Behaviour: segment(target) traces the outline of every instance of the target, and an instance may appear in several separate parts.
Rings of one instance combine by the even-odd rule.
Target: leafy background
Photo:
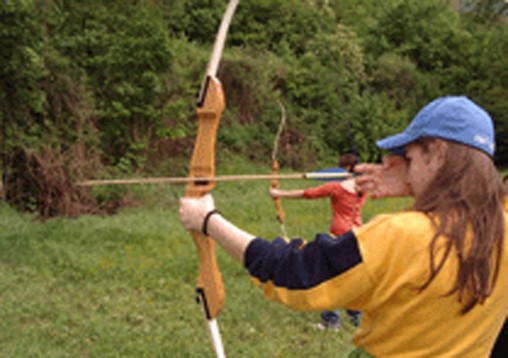
[[[495,121],[498,143],[496,165],[507,166],[508,110],[508,41],[506,19],[506,4],[502,1],[454,1],[455,7],[442,0],[406,1],[356,1],[242,0],[234,16],[219,73],[227,97],[227,107],[222,120],[218,143],[220,153],[234,153],[257,163],[267,163],[281,114],[277,101],[284,103],[289,120],[281,139],[279,157],[282,166],[296,170],[312,170],[316,167],[333,165],[340,153],[352,151],[352,137],[362,160],[378,160],[382,154],[375,148],[375,140],[404,128],[417,110],[434,98],[448,94],[465,94],[489,111]],[[194,101],[226,2],[221,0],[84,1],[20,0],[1,2],[0,113],[2,132],[2,170],[9,203],[23,210],[36,211],[43,217],[78,214],[95,205],[121,198],[123,193],[104,193],[98,198],[73,188],[73,183],[85,178],[158,175],[173,176],[185,175],[196,126]]]

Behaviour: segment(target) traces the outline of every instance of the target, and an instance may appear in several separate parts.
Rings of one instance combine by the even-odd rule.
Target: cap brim
[[[398,134],[385,138],[376,142],[377,146],[382,149],[389,150],[393,152],[398,151],[406,145],[412,142],[416,139],[411,136],[407,135],[407,134],[403,132]]]

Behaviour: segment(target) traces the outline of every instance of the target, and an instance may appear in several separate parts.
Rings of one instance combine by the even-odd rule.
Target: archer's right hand
[[[407,178],[407,163],[402,156],[394,155],[390,155],[383,158],[383,164],[373,164],[369,163],[363,164],[359,164],[355,166],[355,172],[362,174],[355,178],[357,189],[361,192],[370,192],[370,197],[374,199],[388,197],[398,197],[411,195],[411,190]]]

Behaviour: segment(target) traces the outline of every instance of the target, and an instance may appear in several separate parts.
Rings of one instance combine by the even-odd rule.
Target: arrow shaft
[[[219,182],[242,181],[269,180],[279,179],[282,180],[309,179],[343,179],[351,177],[352,175],[348,173],[314,173],[309,173],[280,174],[274,175],[270,174],[252,175],[229,175],[206,177],[201,178],[195,177],[172,177],[150,178],[111,179],[99,180],[89,180],[78,183],[78,186],[85,186],[89,187],[93,186],[116,185],[152,184],[184,184],[192,182],[199,184],[200,183]]]

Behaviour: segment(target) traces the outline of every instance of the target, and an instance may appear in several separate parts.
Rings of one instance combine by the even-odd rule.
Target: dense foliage
[[[444,0],[399,1],[301,0],[242,0],[234,17],[219,73],[227,98],[227,106],[219,135],[219,151],[239,153],[255,161],[268,161],[281,114],[279,100],[286,108],[288,123],[280,141],[279,159],[284,167],[309,170],[336,162],[337,154],[357,149],[363,160],[378,160],[380,155],[374,140],[403,128],[419,108],[434,98],[446,94],[465,94],[488,110],[495,121],[498,143],[496,163],[504,167],[508,162],[508,29],[500,17],[507,9],[502,1],[471,1],[467,11],[457,12]],[[94,176],[112,176],[154,173],[169,175],[184,175],[195,129],[194,100],[225,5],[226,0],[79,1],[20,0],[0,2],[0,117],[2,121],[2,169],[9,201],[26,209],[37,209],[45,215],[83,211],[81,206],[74,207],[73,203],[87,204],[87,194],[73,187],[74,180]]]

